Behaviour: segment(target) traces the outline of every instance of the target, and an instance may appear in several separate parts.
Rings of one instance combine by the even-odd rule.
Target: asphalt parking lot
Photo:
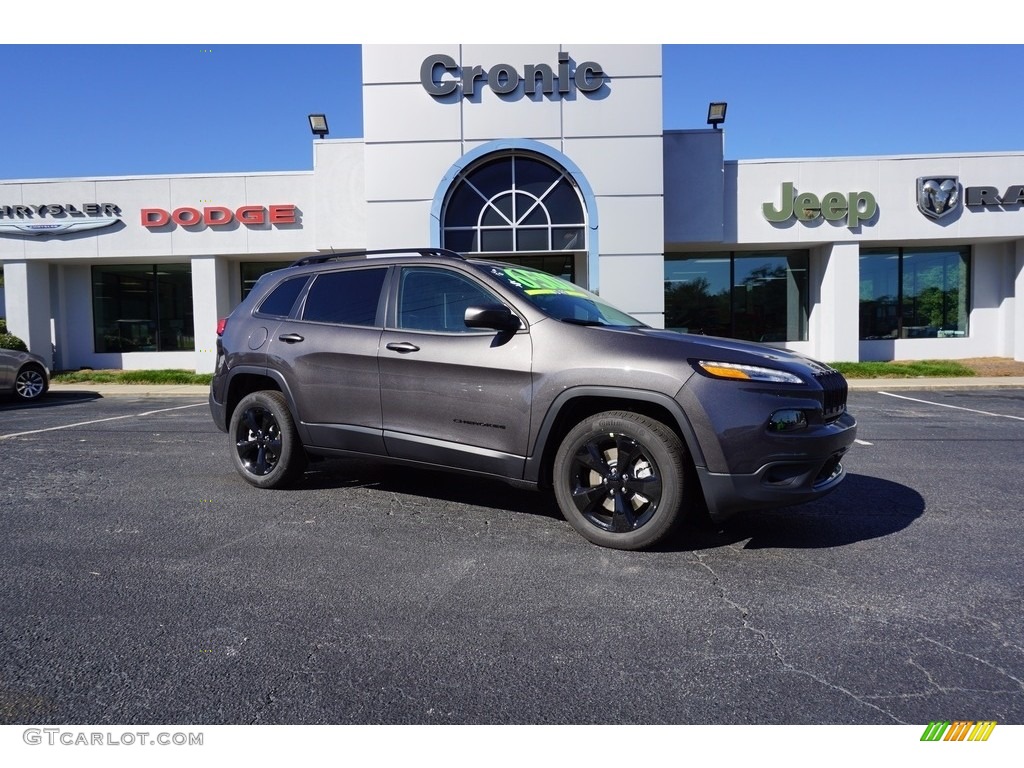
[[[742,516],[721,530],[689,527],[658,552],[632,553],[599,549],[575,534],[546,496],[483,480],[346,461],[318,463],[296,490],[271,492],[253,489],[238,477],[201,397],[112,397],[55,392],[35,407],[0,401],[0,515],[5,529],[0,541],[0,724],[224,724],[417,723],[924,724],[939,718],[1024,723],[1024,559],[1021,554],[1024,481],[1024,392],[1017,388],[968,391],[853,391],[849,407],[861,424],[844,485],[828,498],[809,505]]]

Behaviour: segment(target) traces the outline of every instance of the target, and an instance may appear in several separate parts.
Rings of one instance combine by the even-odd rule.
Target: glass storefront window
[[[742,253],[668,254],[665,259],[665,294],[666,328],[687,332],[764,342],[806,341],[809,310],[808,273],[809,256],[806,251]]]
[[[768,253],[736,254],[733,265],[733,338],[765,342],[801,341],[807,339],[808,299],[808,254],[804,252],[790,253]]]
[[[731,257],[727,255],[708,254],[683,257],[675,256],[666,256],[664,267],[665,271],[665,327],[676,331],[718,336],[729,336],[731,331],[730,291],[731,279]]]
[[[899,319],[898,305],[899,289],[899,251],[874,251],[869,255],[862,251],[859,264],[860,276],[860,339],[893,339],[898,337]]]
[[[968,313],[969,248],[954,249],[896,249],[863,251],[860,260],[860,339],[931,338],[965,337],[968,332]]]
[[[191,267],[184,264],[97,266],[92,267],[94,339],[95,352],[178,351],[192,351],[195,347],[194,335]]]

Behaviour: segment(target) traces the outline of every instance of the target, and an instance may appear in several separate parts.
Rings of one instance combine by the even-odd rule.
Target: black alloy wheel
[[[683,494],[685,450],[679,437],[664,424],[642,415],[630,412],[606,412],[586,419],[569,432],[558,449],[554,467],[555,495],[564,516],[586,539],[603,546],[622,549],[637,549],[649,547],[669,533],[678,518]]]
[[[233,457],[236,468],[249,483],[261,488],[276,488],[288,485],[301,475],[306,466],[306,457],[300,442],[294,422],[283,395],[275,391],[260,391],[249,394],[239,402],[232,415],[230,432],[234,443]]]

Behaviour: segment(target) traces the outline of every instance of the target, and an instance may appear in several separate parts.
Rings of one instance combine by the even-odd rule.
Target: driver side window
[[[479,332],[465,326],[464,317],[466,308],[471,306],[500,303],[495,297],[467,278],[447,270],[417,267],[403,269],[399,291],[398,308],[398,327],[402,329],[449,333]]]

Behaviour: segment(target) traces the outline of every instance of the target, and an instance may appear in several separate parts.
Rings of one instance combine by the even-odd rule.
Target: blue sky
[[[56,35],[26,44],[12,44],[12,23],[0,32],[0,70],[6,79],[0,100],[0,179],[218,172],[303,170],[312,166],[308,112],[327,113],[333,138],[362,137],[360,45],[303,42],[294,17],[280,21],[280,45],[274,42],[275,21],[242,28],[215,21],[198,29],[223,42],[160,44],[152,31],[166,24],[171,39],[196,37],[195,6],[183,3],[179,15],[151,21],[132,37],[144,44],[125,44],[123,27],[114,34]],[[953,44],[926,26],[897,16],[887,26],[908,30],[907,43],[877,44],[864,24],[856,28],[870,44],[851,44],[841,35],[824,45],[793,44],[806,31],[782,12],[761,28],[748,16],[744,25],[716,27],[731,33],[718,41],[709,24],[663,49],[664,126],[668,129],[704,128],[708,101],[728,101],[725,141],[727,159],[1024,151],[1023,108],[1017,71],[1024,45]],[[606,35],[621,26],[626,42],[655,42],[638,35],[635,15],[585,25],[559,37],[612,42]],[[409,42],[407,29],[345,28],[348,39]],[[965,21],[962,9],[955,28],[966,41],[984,38]],[[941,16],[943,2],[934,2],[928,15],[918,8],[916,20]],[[416,39],[448,39],[452,36],[428,27]],[[459,38],[495,42],[489,33],[475,39],[471,26]],[[618,6],[644,9],[643,2]],[[941,42],[923,45],[916,37]],[[238,37],[258,42],[239,45]]]

